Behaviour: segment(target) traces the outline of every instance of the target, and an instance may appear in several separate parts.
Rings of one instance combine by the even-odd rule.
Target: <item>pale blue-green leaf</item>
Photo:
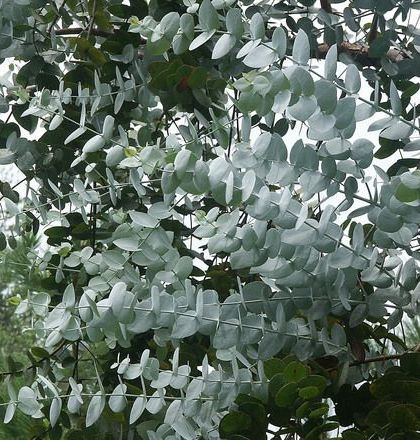
[[[290,87],[288,87],[287,82],[283,82],[282,88],[286,87],[289,88],[292,93],[298,96],[302,94],[306,96],[310,96],[314,95],[315,89],[315,84],[313,79],[310,73],[304,68],[300,66],[293,65],[285,69],[284,72],[290,83]]]
[[[174,167],[176,174],[179,179],[182,179],[185,174],[186,171],[192,154],[190,150],[184,149],[180,151],[179,151],[175,159],[174,163]]]
[[[381,130],[388,127],[392,125],[394,118],[390,116],[386,116],[388,117],[378,119],[369,125],[368,130],[368,131],[372,131]]]
[[[141,416],[143,413],[146,406],[147,401],[145,397],[144,396],[140,396],[138,397],[137,397],[133,404],[130,414],[129,421],[130,424],[134,424]]]
[[[125,99],[125,93],[121,91],[122,92],[118,92],[115,98],[114,105],[114,113],[117,114],[118,114],[121,109]]]
[[[247,66],[253,68],[261,68],[266,67],[272,64],[278,60],[278,56],[276,52],[272,48],[265,45],[264,46],[260,45],[252,49],[247,55],[242,62]]]
[[[296,37],[293,45],[292,56],[295,62],[301,65],[307,65],[310,55],[310,46],[308,37],[306,33],[303,29],[299,29],[298,33]]]
[[[110,250],[102,253],[102,259],[105,264],[112,269],[117,270],[123,269],[123,267],[126,261],[126,259],[122,254],[122,253],[117,250]]]
[[[199,11],[199,22],[200,26],[203,30],[208,31],[217,30],[219,26],[219,21],[218,14],[216,10],[212,4],[210,0],[203,0],[200,6]]]
[[[95,152],[100,150],[104,147],[105,143],[105,140],[102,135],[97,135],[88,140],[87,142],[83,148],[83,152],[86,153],[90,153]]]
[[[50,423],[52,428],[56,425],[58,418],[60,415],[62,407],[62,402],[61,398],[57,397],[54,397],[51,403],[49,415],[49,417]]]
[[[356,108],[355,114],[355,118],[356,122],[364,121],[368,119],[374,115],[375,113],[375,109],[373,106],[366,103],[360,103]]]
[[[276,320],[277,328],[278,332],[282,333],[286,332],[287,324],[286,320],[286,316],[284,308],[281,302],[279,301],[277,305],[276,312]]]
[[[251,19],[250,26],[250,33],[253,40],[262,39],[265,37],[265,26],[263,16],[259,13],[254,13]]]
[[[332,217],[336,208],[336,207],[332,205],[328,205],[323,209],[319,223],[318,232],[320,236],[324,235],[328,227],[330,220]]]
[[[404,151],[420,151],[420,139],[415,140],[411,141],[404,145]]]
[[[396,232],[403,226],[403,222],[401,217],[391,211],[386,207],[381,210],[378,216],[377,221],[377,225],[382,231],[391,233]]]
[[[327,113],[332,113],[335,109],[337,105],[337,90],[334,84],[330,81],[320,80],[315,83],[315,95],[317,99],[318,104],[321,109],[322,110]]]
[[[132,310],[132,306],[135,300],[134,294],[126,290],[126,284],[123,282],[117,282],[113,287],[110,293],[109,298],[111,305],[112,312],[115,317],[119,322],[124,323],[131,323],[134,318],[134,314]]]
[[[258,40],[252,40],[247,42],[239,51],[236,56],[238,59],[241,58],[242,58],[249,54],[248,53],[259,45],[261,41],[261,39],[256,39]]]
[[[192,40],[194,37],[194,19],[192,15],[188,13],[181,15],[180,22],[180,27],[182,32],[188,39]]]
[[[390,98],[391,106],[393,113],[397,116],[401,115],[402,111],[402,106],[400,97],[397,89],[395,85],[394,81],[391,80],[390,85]]]
[[[330,155],[334,156],[338,156],[348,152],[348,156],[350,153],[351,144],[348,140],[339,138],[335,138],[326,142],[325,146],[326,150]]]
[[[356,22],[355,12],[354,14],[352,7],[345,7],[343,11],[343,16],[345,23],[352,32],[357,32],[360,28],[360,20],[359,18]]]
[[[170,384],[173,372],[169,370],[165,370],[167,371],[163,371],[159,372],[158,378],[152,381],[150,385],[151,387],[156,389],[160,388],[164,388],[168,386]]]
[[[159,413],[160,411],[163,407],[165,403],[164,398],[160,393],[163,391],[163,395],[164,393],[165,395],[166,391],[164,388],[163,390],[159,390],[158,390],[151,395],[146,405],[146,408],[149,413],[153,415]]]
[[[48,312],[49,306],[51,299],[49,294],[41,292],[42,293],[37,293],[32,296],[31,301],[32,309],[35,314],[39,316],[43,316]]]
[[[150,207],[148,211],[149,215],[155,218],[160,220],[163,219],[170,217],[172,215],[167,205],[163,202],[159,202],[155,203]]]
[[[364,233],[362,224],[359,223],[358,222],[353,231],[352,242],[352,246],[355,253],[355,254],[359,255],[361,254],[363,249],[364,249]]]
[[[264,132],[256,139],[253,145],[252,149],[256,157],[260,158],[261,157],[265,157],[267,151],[270,145],[272,138],[272,134],[268,133],[269,132]]]
[[[283,113],[283,112],[289,104],[291,96],[290,90],[283,90],[282,92],[278,93],[277,94],[274,98],[274,103],[272,109],[273,112],[278,113]]]
[[[64,338],[70,341],[74,341],[78,340],[81,336],[80,321],[80,319],[73,316],[71,316],[65,324],[60,327],[60,332]]]
[[[220,323],[213,338],[213,347],[217,349],[226,349],[235,346],[238,342],[238,329],[239,323],[237,319],[229,319],[225,320],[231,324],[225,323]]]
[[[217,29],[213,29],[213,30],[206,31],[201,33],[193,40],[189,46],[189,51],[193,51],[201,46],[211,39],[211,37],[215,34],[216,30]]]
[[[189,421],[188,422],[187,418],[182,415],[180,415],[175,421],[173,425],[172,426],[173,428],[180,437],[181,438],[187,440],[194,440],[198,437],[193,427]]]
[[[256,92],[262,96],[264,96],[268,94],[272,86],[272,81],[268,78],[267,77],[262,75],[258,75],[254,80],[252,83],[252,88],[253,92]]]
[[[228,32],[236,37],[236,39],[240,39],[242,36],[244,28],[242,21],[242,13],[241,9],[237,8],[229,8],[226,17],[226,27]]]
[[[408,138],[413,132],[413,127],[410,125],[400,121],[395,120],[390,126],[381,132],[381,137],[392,140],[396,140]]]
[[[193,269],[193,261],[191,257],[187,256],[182,256],[178,261],[173,269],[179,280],[185,280],[191,273]]]
[[[118,413],[123,411],[126,406],[127,402],[127,397],[126,399],[125,395],[127,391],[127,385],[123,384],[120,384],[116,386],[111,395],[108,403],[110,408],[114,413]]]
[[[318,113],[313,114],[310,118],[308,122],[311,128],[317,130],[317,132],[321,133],[330,131],[334,126],[336,122],[335,116],[330,114],[326,114],[320,110]]]
[[[86,132],[86,128],[84,127],[79,127],[74,131],[70,133],[68,137],[64,140],[64,145],[66,145],[76,139],[82,135]]]
[[[276,51],[279,58],[283,58],[286,53],[287,45],[287,37],[283,27],[279,25],[274,31],[272,37],[272,45],[274,50]]]
[[[287,109],[288,114],[294,119],[301,121],[305,121],[316,111],[317,105],[316,98],[313,96],[302,96],[297,103],[291,106]]]
[[[309,209],[309,207],[307,203],[303,203],[296,222],[295,227],[296,230],[303,226],[306,221],[308,217]]]
[[[105,407],[105,397],[102,393],[102,391],[98,391],[92,398],[90,402],[87,410],[86,419],[86,429],[93,425],[100,417]]]
[[[242,181],[242,202],[246,202],[248,200],[252,193],[254,189],[256,180],[256,176],[254,171],[252,170],[248,170],[244,175]]]
[[[141,212],[134,211],[130,211],[129,214],[133,222],[137,225],[148,228],[156,228],[159,223],[159,221],[155,218],[148,214]]]
[[[349,92],[353,94],[357,94],[359,92],[361,85],[360,73],[358,69],[354,64],[351,64],[347,66],[347,68],[345,78],[345,87]]]
[[[37,414],[41,407],[40,403],[37,400],[36,395],[33,389],[32,389],[27,386],[23,386],[19,391],[17,401],[18,399],[18,408],[25,414],[29,416],[33,416],[33,415]]]
[[[171,41],[178,31],[179,30],[180,22],[180,17],[178,13],[176,12],[170,12],[167,14],[161,19],[160,24],[160,28],[167,40]]]
[[[200,379],[192,379],[187,388],[186,393],[186,400],[192,400],[198,398],[201,394],[203,390],[204,386],[204,381]]]
[[[404,265],[401,271],[400,278],[401,283],[407,290],[411,290],[416,288],[417,284],[417,275],[416,264],[414,258],[410,258]]]
[[[73,284],[69,284],[66,288],[63,294],[63,302],[66,307],[66,308],[70,309],[74,307],[75,303],[75,292]]]
[[[103,126],[102,135],[105,140],[110,140],[113,134],[115,119],[111,115],[107,115],[104,120]]]
[[[182,405],[182,401],[180,400],[174,400],[169,406],[166,411],[164,422],[165,423],[171,426],[172,426],[181,414],[182,408],[181,410]]]
[[[63,121],[64,119],[62,115],[58,114],[56,114],[51,121],[49,127],[48,127],[50,131],[52,131],[59,127]]]
[[[213,49],[212,55],[212,59],[217,59],[221,58],[229,53],[235,45],[236,43],[236,38],[234,35],[228,34],[223,34],[216,43]]]
[[[135,251],[139,249],[139,238],[133,235],[132,237],[127,237],[119,238],[114,240],[113,243],[115,245],[119,248],[128,251]]]
[[[216,234],[217,229],[214,226],[210,225],[200,225],[195,231],[195,235],[200,238],[209,238]]]
[[[181,389],[183,388],[187,385],[188,381],[188,376],[189,376],[191,372],[191,368],[187,365],[183,365],[178,368],[178,370],[177,374],[173,374],[171,379],[170,386],[175,389]]]
[[[299,230],[287,230],[282,233],[281,239],[282,243],[284,243],[297,246],[297,245],[301,245],[308,246],[316,242],[317,238],[317,231],[314,229],[308,227],[307,229],[302,228]]]
[[[233,197],[234,181],[234,176],[232,171],[231,171],[228,176],[226,181],[225,200],[226,204],[229,204],[231,201]]]
[[[124,149],[125,148],[120,145],[114,145],[106,151],[106,166],[110,168],[114,167],[121,163],[126,157],[124,153]]]
[[[338,45],[334,44],[329,49],[326,56],[324,66],[324,75],[326,79],[332,81],[334,80],[336,76],[337,64],[337,46]]]
[[[401,182],[407,187],[413,189],[420,189],[420,171],[416,171],[412,172],[407,172],[400,175]]]
[[[286,340],[283,336],[277,334],[271,333],[265,333],[265,334],[258,345],[258,357],[263,360],[269,359],[271,358],[281,351],[285,344]]]
[[[12,420],[16,410],[16,404],[13,402],[12,402],[8,404],[6,409],[4,418],[3,423],[6,424],[7,424]]]
[[[334,112],[334,116],[336,117],[336,122],[335,126],[339,129],[344,129],[348,127],[352,122],[355,114],[356,104],[354,97],[347,97],[339,100],[337,104],[336,108]]]
[[[15,153],[14,153],[7,149],[0,149],[0,165],[7,165],[13,163],[14,163],[15,159]]]
[[[171,337],[177,339],[182,339],[193,335],[197,332],[199,327],[199,323],[195,315],[195,311],[189,311],[182,315],[178,315],[174,325]]]

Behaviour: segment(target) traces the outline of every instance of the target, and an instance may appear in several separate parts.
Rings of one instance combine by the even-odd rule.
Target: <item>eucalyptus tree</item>
[[[2,405],[6,424],[17,411],[43,421],[37,438],[83,438],[89,436],[135,439],[263,439],[268,435],[313,439],[327,435],[347,439],[418,439],[419,421],[419,354],[404,338],[404,322],[419,313],[420,148],[417,99],[420,60],[419,1],[410,0],[298,0],[127,0],[1,0],[0,56],[4,73],[1,80],[0,164],[16,166],[24,174],[20,190],[2,181],[3,248],[32,229],[44,237],[34,264],[44,277],[42,287],[33,286],[15,309],[17,314],[29,314],[37,345],[29,351],[28,366],[3,373],[10,396]]]

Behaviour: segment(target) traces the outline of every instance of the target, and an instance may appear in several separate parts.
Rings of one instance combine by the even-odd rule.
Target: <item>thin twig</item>
[[[93,4],[91,18],[88,29],[87,34],[87,38],[88,40],[92,31],[93,26],[95,19],[97,4],[97,0],[93,0]]]
[[[56,36],[76,35],[80,34],[86,30],[80,27],[76,27],[74,28],[66,28],[60,29],[55,32]],[[108,37],[114,35],[114,32],[102,30],[94,28],[90,28],[90,34],[93,35],[103,37]]]

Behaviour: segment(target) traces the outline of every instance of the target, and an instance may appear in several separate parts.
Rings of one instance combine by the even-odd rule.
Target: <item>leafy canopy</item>
[[[18,412],[42,421],[36,438],[72,438],[211,439],[264,439],[269,432],[316,440],[330,431],[343,439],[418,439],[419,423],[419,355],[400,329],[419,312],[420,149],[417,100],[419,57],[418,1],[364,0],[260,0],[129,0],[3,0],[0,4],[0,57],[4,74],[1,79],[0,164],[19,168],[23,178],[14,188],[6,181],[0,183],[3,225],[0,248],[15,247],[18,237],[35,232],[42,242],[31,262],[40,279],[8,302],[29,325],[37,344],[28,351],[28,364],[2,373],[10,396],[1,405],[5,424]]]

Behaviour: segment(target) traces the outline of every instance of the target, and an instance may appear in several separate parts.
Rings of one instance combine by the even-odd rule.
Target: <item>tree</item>
[[[419,439],[420,357],[415,344],[407,343],[403,326],[419,312],[420,143],[418,133],[419,2],[412,0],[295,1],[203,0],[81,0],[2,0],[1,11],[0,58],[10,71],[3,76],[0,109],[6,117],[0,125],[0,164],[15,164],[25,177],[16,188],[1,182],[3,227],[0,242],[3,249],[30,232],[43,236],[34,263],[40,278],[18,302],[15,313],[29,315],[37,346],[29,350],[27,366],[2,373],[10,396],[2,404],[5,424],[19,411],[41,421],[36,438],[216,439],[264,439],[270,432],[275,438]]]

